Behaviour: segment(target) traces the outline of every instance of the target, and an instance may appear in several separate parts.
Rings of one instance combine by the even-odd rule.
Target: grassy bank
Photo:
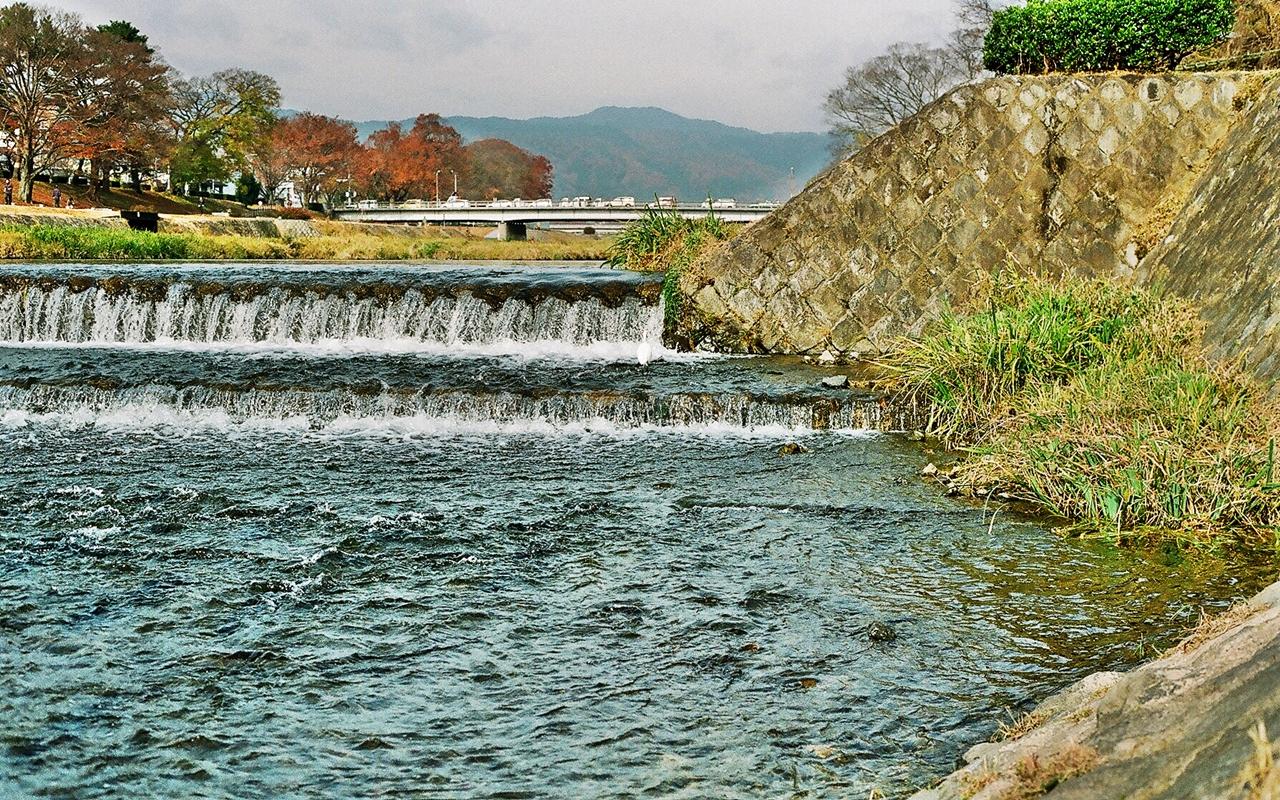
[[[668,330],[680,313],[681,300],[679,289],[679,277],[700,255],[732,235],[734,230],[713,214],[699,219],[687,219],[674,211],[650,208],[644,217],[628,225],[616,238],[607,251],[608,264],[629,269],[664,272],[663,297]]]
[[[512,242],[475,238],[388,235],[379,235],[363,232],[335,233],[312,237],[266,237],[188,233],[152,233],[105,227],[77,227],[54,225],[0,226],[0,258],[12,260],[246,260],[289,259],[318,260],[603,260],[609,241],[589,238]]]
[[[1082,533],[1125,538],[1172,536],[1210,543],[1232,539],[1280,547],[1280,481],[1275,468],[1275,443],[1280,414],[1263,389],[1234,366],[1209,362],[1198,346],[1201,324],[1193,309],[1184,302],[1094,282],[1057,285],[1020,283],[997,290],[983,313],[945,316],[922,340],[905,342],[886,361],[892,387],[931,409],[928,432],[966,454],[951,478],[954,486],[981,496],[1000,494],[1034,503],[1057,515],[1078,521]]]

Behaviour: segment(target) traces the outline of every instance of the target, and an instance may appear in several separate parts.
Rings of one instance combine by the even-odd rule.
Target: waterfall
[[[667,393],[589,392],[492,392],[441,390],[389,390],[363,392],[346,389],[251,389],[217,386],[172,386],[156,384],[119,388],[82,385],[41,385],[0,385],[0,413],[10,424],[48,418],[132,427],[167,423],[187,427],[202,422],[230,426],[245,423],[290,425],[308,429],[377,428],[441,430],[604,428],[610,430],[673,429],[787,432],[892,430],[904,427],[903,414],[871,397],[774,397],[745,393],[677,392]]]
[[[523,345],[548,345],[566,350],[599,349],[612,344],[622,355],[633,354],[639,344],[661,345],[662,311],[655,298],[635,292],[621,296],[564,296],[515,292],[505,297],[493,290],[444,292],[428,288],[396,285],[352,288],[218,284],[178,281],[164,285],[67,279],[63,281],[8,281],[0,285],[0,343],[265,345],[290,346],[361,344],[387,350],[518,348]]]

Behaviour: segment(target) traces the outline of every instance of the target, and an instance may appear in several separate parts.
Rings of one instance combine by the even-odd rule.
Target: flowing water
[[[889,431],[912,422],[876,398],[820,386],[824,372],[794,360],[697,356],[663,350],[657,277],[556,266],[188,267],[33,266],[6,268],[0,279],[0,726],[0,797],[778,797],[865,797],[873,786],[897,794],[949,770],[965,747],[991,734],[1003,716],[1093,670],[1131,666],[1199,616],[1265,584],[1265,564],[1117,550],[1058,537],[1042,522],[950,500],[916,477],[929,454]],[[891,626],[894,640],[868,636],[873,622]]]

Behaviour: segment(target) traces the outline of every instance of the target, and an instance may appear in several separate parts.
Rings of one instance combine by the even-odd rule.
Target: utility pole
[[[453,176],[454,185],[453,192],[453,196],[457,197],[458,193],[458,175],[456,171],[451,169]]]
[[[440,201],[440,182],[441,169],[437,169],[435,172],[435,200],[438,205]]]

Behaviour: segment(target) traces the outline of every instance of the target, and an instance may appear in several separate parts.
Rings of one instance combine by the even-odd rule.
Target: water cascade
[[[656,282],[641,277],[574,282],[571,275],[560,281],[514,283],[460,279],[455,275],[426,275],[429,280],[397,281],[377,276],[365,282],[328,273],[243,276],[216,273],[106,276],[72,272],[60,274],[21,273],[0,278],[0,341],[15,343],[273,345],[362,345],[388,350],[460,349],[528,345],[567,349],[592,348],[634,353],[639,344],[660,344],[662,317]]]

